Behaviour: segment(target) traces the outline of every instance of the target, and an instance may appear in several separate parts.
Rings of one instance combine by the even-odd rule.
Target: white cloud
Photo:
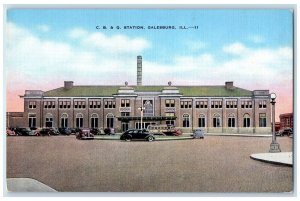
[[[86,30],[79,28],[75,28],[77,29],[74,29],[69,32],[69,36],[74,39],[78,39],[84,48],[93,48],[97,50],[110,53],[115,52],[125,53],[138,54],[140,53],[151,46],[150,42],[143,38],[131,38],[125,35],[121,35],[121,34],[116,35],[108,36],[103,33],[99,32],[87,32]]]
[[[232,44],[222,47],[224,48],[223,49],[224,52],[232,54],[237,55],[245,54],[248,50],[242,43],[237,42]]]

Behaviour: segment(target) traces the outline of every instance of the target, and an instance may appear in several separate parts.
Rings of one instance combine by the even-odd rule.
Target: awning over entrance
[[[170,120],[174,120],[178,117],[174,116],[167,116],[169,117],[163,116],[143,116],[143,121],[157,121]],[[137,116],[123,116],[122,117],[118,117],[116,118],[120,121],[127,122],[134,120],[141,120],[141,117]]]

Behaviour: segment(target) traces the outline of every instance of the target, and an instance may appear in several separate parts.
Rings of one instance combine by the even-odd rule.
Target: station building
[[[171,82],[161,86],[148,86],[142,85],[142,56],[137,56],[137,85],[129,85],[126,81],[123,86],[80,86],[74,85],[74,81],[65,81],[63,86],[59,88],[47,91],[35,90],[26,90],[24,95],[20,96],[24,99],[24,111],[21,124],[20,121],[16,121],[23,126],[30,127],[69,127],[74,128],[79,127],[89,128],[93,127],[100,128],[114,128],[117,132],[121,132],[131,128],[146,128],[151,124],[172,124],[186,132],[190,132],[195,129],[200,128],[209,133],[251,133],[255,134],[264,133],[271,133],[271,110],[269,90],[256,90],[252,91],[236,87],[232,81],[227,82],[223,85],[217,86],[173,86]],[[11,127],[16,127],[21,125],[8,125]]]

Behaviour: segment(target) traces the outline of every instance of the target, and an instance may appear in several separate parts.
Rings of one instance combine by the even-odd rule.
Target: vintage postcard
[[[165,192],[222,193],[282,193],[291,196],[294,191],[293,158],[293,83],[294,7],[272,8],[173,8],[103,8],[99,7],[79,8],[24,8],[7,6],[5,14],[4,31],[4,64],[6,92],[6,181],[8,193],[21,192]]]

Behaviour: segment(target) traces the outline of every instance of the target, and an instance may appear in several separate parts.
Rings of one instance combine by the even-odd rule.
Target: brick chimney
[[[142,56],[137,56],[137,86],[141,86],[142,84]]]
[[[233,81],[228,81],[226,82],[225,83],[225,88],[229,90],[233,90],[234,88]]]
[[[64,81],[64,88],[67,89],[71,89],[73,86],[73,81]]]

